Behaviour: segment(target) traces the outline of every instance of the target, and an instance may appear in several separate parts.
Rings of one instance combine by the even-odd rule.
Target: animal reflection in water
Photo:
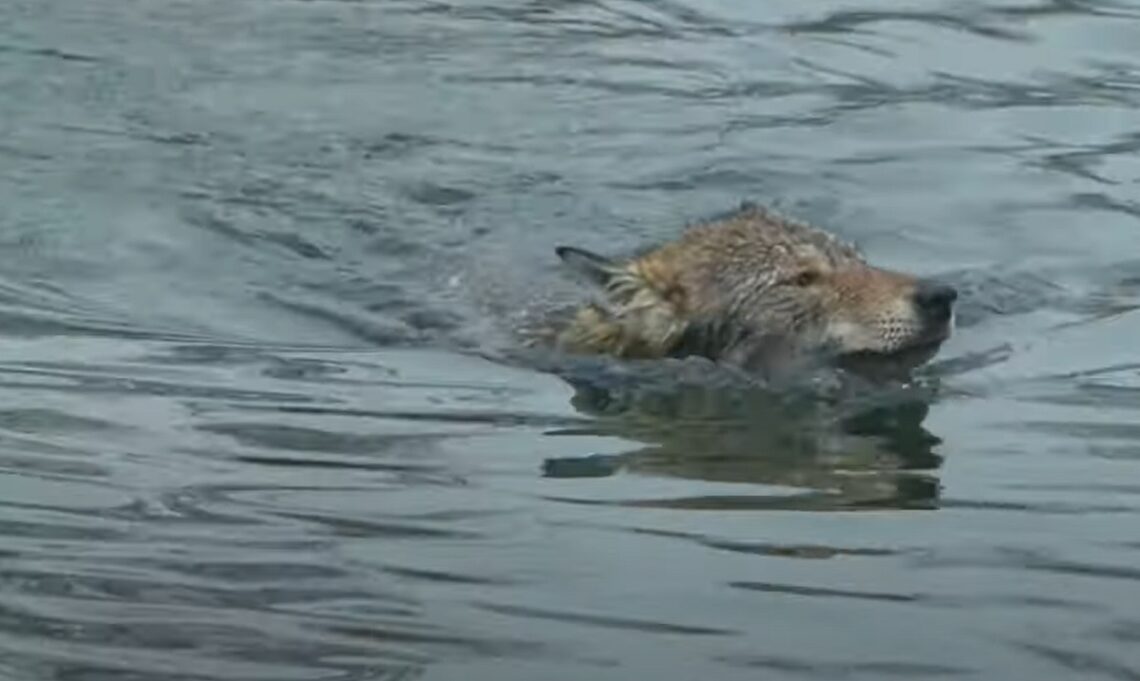
[[[808,494],[727,499],[723,497],[651,503],[714,507],[743,506],[813,509],[875,507],[930,508],[937,503],[939,458],[932,450],[939,441],[922,427],[929,404],[911,379],[914,371],[933,357],[952,332],[957,291],[951,285],[869,265],[853,247],[817,228],[779,216],[751,203],[727,215],[691,226],[676,239],[627,258],[613,259],[574,247],[558,247],[558,257],[594,286],[594,299],[539,318],[539,323],[521,328],[526,345],[574,358],[603,358],[655,365],[664,381],[608,381],[579,371],[559,372],[576,390],[574,404],[580,411],[600,417],[595,432],[647,443],[644,448],[621,455],[548,460],[545,474],[557,477],[606,475],[618,470],[726,482],[752,482],[815,490]],[[831,370],[881,387],[865,399],[834,400],[786,389],[817,369]],[[675,373],[703,365],[706,376],[724,370],[758,379],[767,387],[714,385],[702,380],[686,382]],[[611,363],[610,377],[623,370]]]
[[[796,488],[765,493],[628,501],[632,505],[718,509],[853,510],[864,509],[930,509],[938,507],[940,456],[934,450],[941,441],[923,427],[931,398],[925,389],[915,387],[860,398],[832,400],[809,394],[791,395],[753,386],[728,386],[698,381],[609,381],[561,372],[574,389],[573,407],[597,420],[588,427],[562,430],[555,434],[613,436],[645,444],[618,455],[593,454],[544,461],[544,475],[563,478],[608,476],[620,472],[718,482],[747,483]]]

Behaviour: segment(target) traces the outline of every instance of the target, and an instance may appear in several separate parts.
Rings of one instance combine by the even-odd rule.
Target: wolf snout
[[[954,302],[958,299],[958,292],[954,287],[937,281],[928,280],[919,281],[913,294],[913,299],[916,306],[925,317],[933,321],[945,321],[950,319]]]

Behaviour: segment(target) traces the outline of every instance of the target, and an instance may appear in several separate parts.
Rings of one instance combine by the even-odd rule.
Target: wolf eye
[[[805,270],[798,273],[791,278],[790,283],[795,286],[802,287],[807,287],[817,282],[821,276],[816,270]]]

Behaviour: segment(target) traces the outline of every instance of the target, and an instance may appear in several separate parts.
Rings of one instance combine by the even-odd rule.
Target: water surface
[[[9,0],[0,6],[0,568],[0,677],[67,680],[516,679],[1140,679],[1140,533],[1140,240],[1140,5],[1129,2],[852,2],[279,0]],[[670,237],[683,225],[746,200],[766,202],[857,241],[876,263],[954,279],[963,291],[959,330],[922,385],[831,405],[722,384],[700,365],[638,371],[596,365],[560,376],[502,360],[502,325],[534,300],[566,292],[551,249],[561,242],[611,252]]]

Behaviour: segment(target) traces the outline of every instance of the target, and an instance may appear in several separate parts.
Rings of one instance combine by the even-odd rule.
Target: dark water
[[[739,2],[716,0],[434,2],[403,0],[6,0],[0,8],[0,677],[67,681],[367,679],[1140,679],[1140,4],[1091,0]],[[682,223],[727,209],[744,198],[770,203],[857,240],[876,263],[955,278],[964,291],[960,329],[923,386],[826,405],[720,385],[701,366],[670,367],[642,380],[617,367],[584,369],[575,381],[493,359],[503,346],[497,323],[562,284],[552,270],[556,242],[613,251],[673,235]]]

